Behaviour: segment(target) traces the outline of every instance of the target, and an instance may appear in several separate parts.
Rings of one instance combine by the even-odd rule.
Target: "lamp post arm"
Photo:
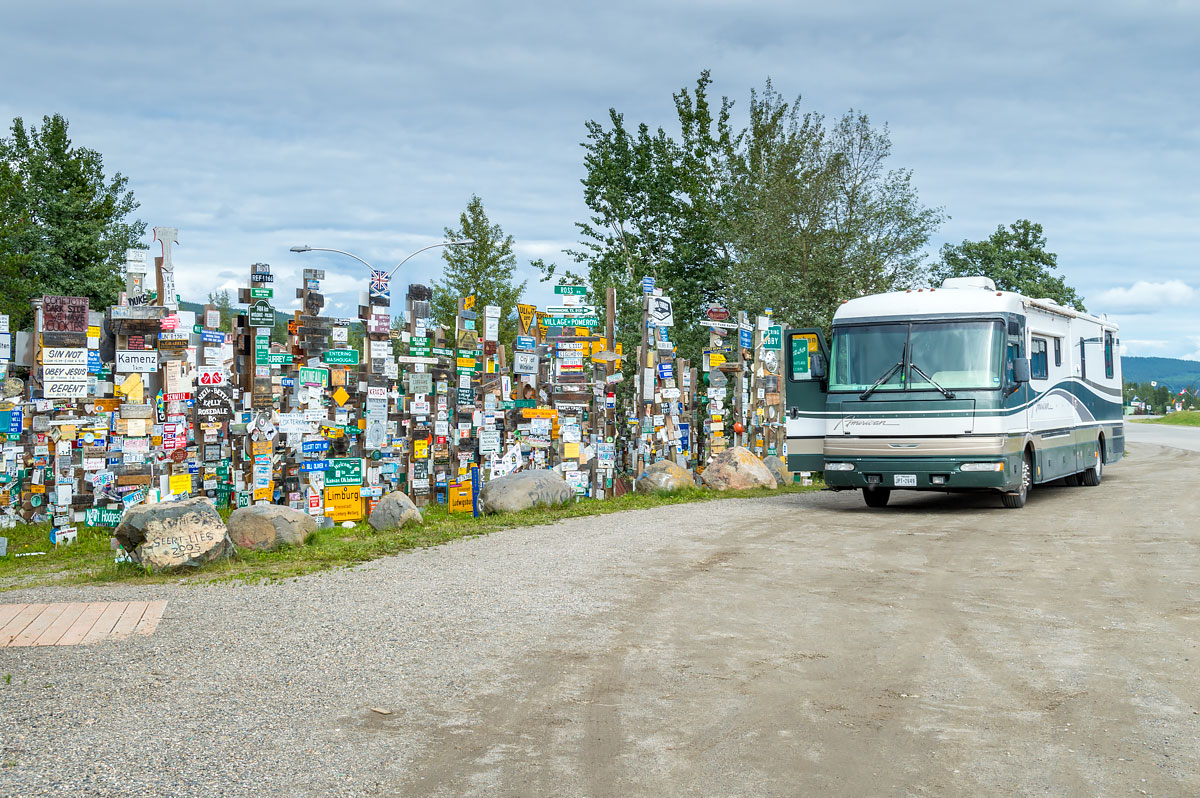
[[[337,249],[316,247],[307,247],[304,251],[317,251],[332,252],[345,255],[354,259],[366,266],[370,270],[374,271],[374,267],[369,263],[361,258],[349,252]]]
[[[475,242],[472,240],[464,240],[462,241],[444,241],[431,244],[416,250],[408,255],[389,272],[388,276],[389,280],[401,266],[415,255],[427,250],[438,247],[447,246],[453,246],[469,244]]]

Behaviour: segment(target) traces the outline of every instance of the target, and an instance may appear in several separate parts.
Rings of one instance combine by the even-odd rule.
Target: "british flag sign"
[[[372,270],[369,286],[369,294],[372,302],[376,302],[381,300],[385,303],[390,300],[389,276],[385,271],[379,270]]]

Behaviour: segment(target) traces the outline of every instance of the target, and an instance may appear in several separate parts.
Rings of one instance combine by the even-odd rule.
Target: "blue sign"
[[[282,387],[294,387],[295,383],[294,378],[288,377],[283,377],[281,380]]]
[[[321,460],[319,461],[308,461],[300,463],[300,469],[307,472],[328,470],[330,466],[329,460]]]
[[[655,285],[655,278],[647,276],[642,278],[642,289],[644,294],[650,294],[654,291]]]
[[[316,440],[314,441],[306,441],[302,443],[302,451],[305,453],[319,453],[329,450],[329,442],[325,440]]]
[[[207,330],[202,330],[200,336],[203,343],[223,344],[225,339],[224,333]]]
[[[20,434],[22,430],[23,420],[23,412],[20,408],[15,408],[9,412],[9,419],[8,434]]]
[[[104,368],[98,350],[88,350],[87,355],[87,372],[90,374],[97,374]]]
[[[478,465],[472,465],[470,470],[471,472],[472,498],[472,506],[473,516],[477,518],[481,515],[481,509],[479,499],[481,487],[481,475]]]
[[[517,336],[515,340],[515,348],[521,350],[532,350],[536,349],[536,341],[534,337],[530,336]]]
[[[658,375],[660,379],[668,380],[674,378],[674,368],[673,363],[660,363],[658,366]]]
[[[753,348],[753,329],[739,328],[739,343],[741,348]]]

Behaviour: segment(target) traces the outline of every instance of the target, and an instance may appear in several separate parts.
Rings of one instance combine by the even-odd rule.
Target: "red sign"
[[[191,398],[191,393],[173,393],[171,394],[165,394],[163,398],[165,402],[185,401]]]
[[[203,367],[199,368],[198,383],[204,386],[222,386],[226,382],[224,373],[221,369],[214,367]]]
[[[172,331],[178,328],[179,324],[179,319],[177,315],[165,316],[160,322],[161,330]]]
[[[731,314],[726,308],[718,305],[710,305],[707,310],[706,313],[707,318],[714,321],[723,321],[728,319]]]
[[[187,452],[186,448],[176,448],[171,454],[171,459],[176,463],[182,463],[187,457]]]

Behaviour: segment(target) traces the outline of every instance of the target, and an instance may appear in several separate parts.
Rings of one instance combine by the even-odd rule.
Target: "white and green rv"
[[[997,290],[990,278],[974,277],[947,279],[941,287],[868,296],[846,301],[835,314],[829,346],[820,330],[788,330],[786,380],[788,464],[790,470],[824,471],[826,484],[836,489],[861,489],[867,505],[884,507],[893,490],[988,491],[1000,493],[1005,507],[1022,508],[1031,486],[1060,479],[1071,485],[1099,485],[1105,465],[1123,456],[1122,385],[1117,324],[1055,303]]]

